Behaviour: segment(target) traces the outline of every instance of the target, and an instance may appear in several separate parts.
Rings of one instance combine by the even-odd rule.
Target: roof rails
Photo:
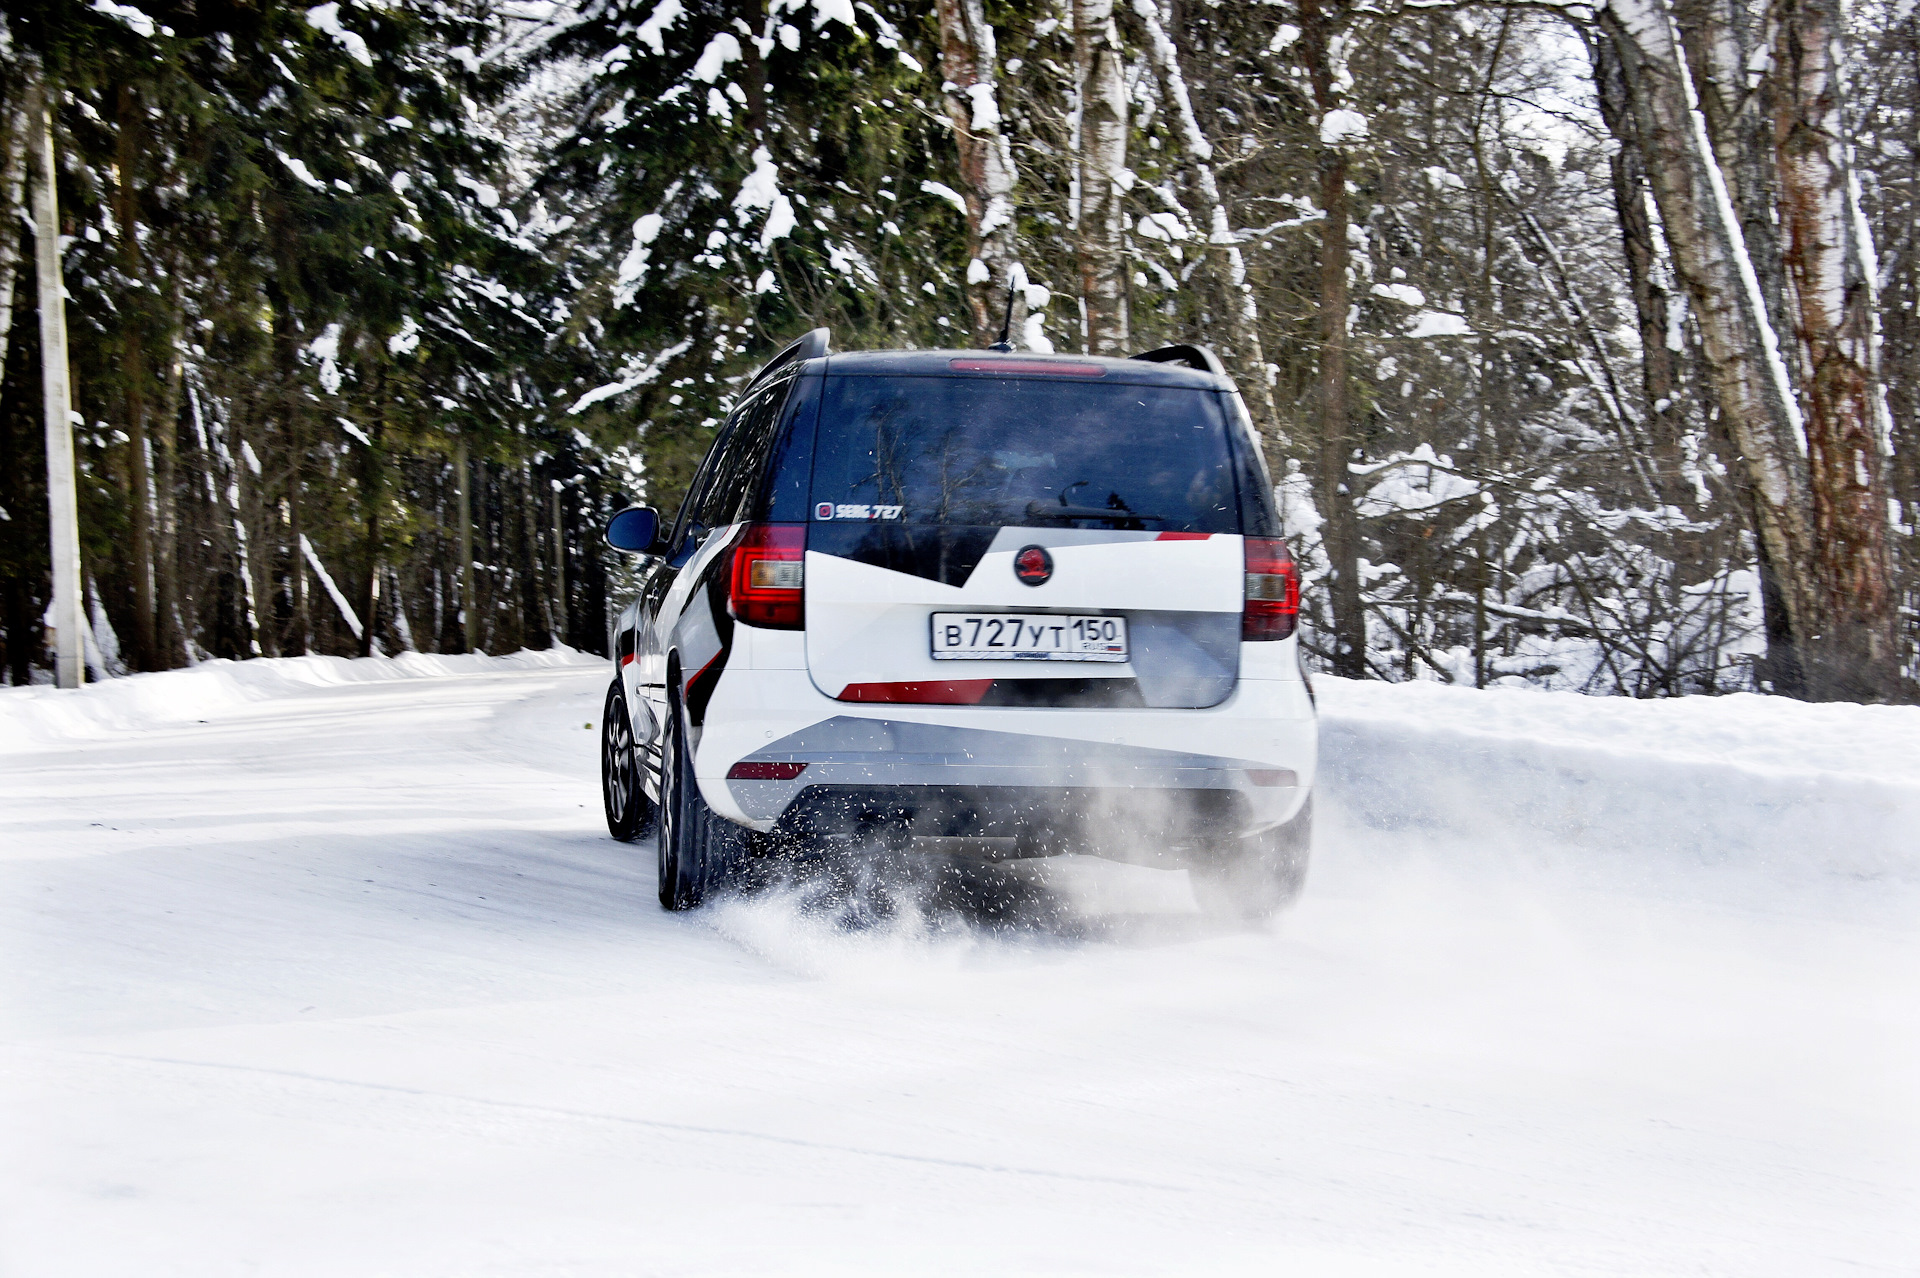
[[[830,331],[825,326],[810,331],[780,351],[759,370],[748,384],[747,389],[751,390],[773,373],[786,365],[824,356],[828,353],[830,342]]]
[[[1198,370],[1225,376],[1227,372],[1216,354],[1208,347],[1179,343],[1130,356],[1136,360],[1183,365]]]

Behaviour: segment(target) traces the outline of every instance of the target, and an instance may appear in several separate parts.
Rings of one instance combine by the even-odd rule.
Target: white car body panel
[[[1042,670],[1025,661],[934,661],[930,651],[929,620],[935,611],[1024,612],[1087,612],[1140,610],[1238,614],[1242,605],[1243,539],[1230,535],[1163,541],[1141,533],[1119,541],[1113,534],[1004,527],[961,587],[812,551],[806,556],[807,624],[806,660],[817,688],[834,697],[850,684],[995,678],[1134,677],[1133,663],[1048,662]],[[1016,551],[1029,544],[1046,546],[1055,563],[1052,579],[1039,586],[1024,585],[1012,571]]]

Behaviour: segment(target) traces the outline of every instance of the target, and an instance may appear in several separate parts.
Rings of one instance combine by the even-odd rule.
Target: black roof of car
[[[1234,384],[1226,377],[1178,364],[1132,359],[1073,355],[971,350],[838,352],[804,361],[803,373],[817,375],[927,377],[1053,377],[1109,383],[1231,391]]]

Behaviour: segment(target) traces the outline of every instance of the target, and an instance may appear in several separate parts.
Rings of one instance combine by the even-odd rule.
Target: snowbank
[[[103,737],[148,726],[202,719],[212,712],[339,685],[505,671],[603,665],[606,659],[563,646],[541,651],[524,651],[508,656],[406,654],[356,659],[319,656],[244,661],[212,660],[189,669],[137,675],[87,685],[77,691],[62,691],[46,686],[0,688],[0,753],[28,750],[40,744]]]
[[[1643,867],[1665,860],[1920,881],[1920,708],[1806,703],[1749,694],[1642,701],[1520,689],[1477,690],[1429,683],[1384,684],[1317,678],[1322,713],[1323,787],[1353,819],[1373,828],[1472,833],[1478,839],[1594,850]]]
[[[1369,828],[1472,841],[1504,856],[1536,848],[1575,849],[1642,870],[1670,864],[1739,864],[1777,877],[1791,871],[1920,882],[1920,708],[1803,703],[1748,694],[1645,701],[1523,689],[1480,690],[1439,684],[1358,682],[1317,678],[1322,720],[1322,796],[1339,817]],[[188,670],[126,677],[64,693],[47,687],[0,689],[0,754],[184,721],[340,685],[524,670],[593,668],[604,659],[565,648],[507,656],[414,654],[353,660],[328,657],[209,662]]]

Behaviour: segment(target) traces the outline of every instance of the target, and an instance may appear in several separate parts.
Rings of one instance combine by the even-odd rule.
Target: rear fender
[[[744,526],[737,526],[715,534],[683,576],[688,588],[685,607],[673,625],[670,647],[677,656],[676,690],[679,704],[686,708],[689,727],[697,729],[704,721],[706,709],[731,652],[736,625],[727,607],[731,550]]]

